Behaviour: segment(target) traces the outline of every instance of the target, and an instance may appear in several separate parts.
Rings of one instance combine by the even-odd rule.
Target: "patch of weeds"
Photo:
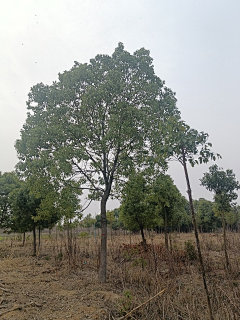
[[[46,260],[50,260],[50,257],[49,256],[45,256],[44,260],[45,259]]]
[[[52,235],[43,234],[42,237],[42,239],[48,240],[52,239]]]
[[[130,291],[127,291],[123,292],[123,297],[120,301],[119,308],[120,308],[119,312],[120,310],[121,315],[123,315],[130,311],[132,307],[132,299],[133,299],[132,295]]]
[[[63,257],[63,253],[61,252],[56,255],[56,260],[62,261]]]
[[[89,234],[87,232],[83,231],[78,235],[81,239],[83,239],[90,238]]]
[[[197,253],[195,247],[192,242],[192,241],[189,240],[185,242],[185,249],[186,255],[188,260],[191,261],[197,260]]]
[[[147,263],[145,259],[141,257],[140,258],[136,258],[133,263],[133,266],[141,266],[143,269],[147,264]]]

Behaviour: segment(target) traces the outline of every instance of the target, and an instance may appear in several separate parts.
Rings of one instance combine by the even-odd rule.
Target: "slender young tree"
[[[226,213],[230,212],[232,209],[233,202],[238,198],[238,194],[235,192],[240,189],[240,185],[236,178],[236,177],[232,170],[229,169],[225,171],[221,168],[216,165],[214,165],[209,168],[209,172],[204,174],[203,178],[200,179],[201,185],[206,187],[207,190],[215,192],[214,193],[215,207],[215,211],[220,213],[222,220],[224,247],[226,265],[226,269],[229,270],[229,260],[227,250],[226,227]]]
[[[215,155],[210,149],[211,143],[207,142],[208,138],[208,134],[203,132],[199,132],[195,129],[191,129],[186,123],[177,119],[172,118],[162,129],[165,133],[167,137],[166,140],[167,143],[164,145],[159,144],[159,150],[161,154],[163,152],[168,155],[168,160],[177,160],[183,167],[186,180],[189,203],[191,212],[198,255],[201,268],[202,275],[209,313],[210,320],[213,320],[212,307],[211,308],[210,296],[207,285],[206,278],[206,274],[203,261],[197,227],[195,214],[193,204],[192,193],[187,167],[188,161],[193,167],[197,164],[202,163],[206,163],[210,160],[216,160],[216,157],[220,157],[219,153]],[[157,136],[155,142],[157,144]]]
[[[126,180],[133,168],[151,165],[155,166],[164,162],[162,158],[155,162],[152,140],[157,132],[162,144],[165,137],[159,130],[159,124],[165,124],[171,116],[180,116],[176,106],[175,94],[155,75],[151,57],[146,49],[142,48],[131,54],[124,50],[123,44],[119,43],[112,56],[104,55],[98,55],[88,63],[83,64],[76,62],[71,70],[58,75],[60,79],[51,85],[38,84],[31,89],[27,103],[29,112],[26,122],[21,132],[21,139],[16,142],[16,146],[20,162],[18,168],[25,176],[34,178],[33,183],[45,175],[49,176],[51,181],[70,185],[78,183],[78,188],[88,190],[90,199],[100,200],[101,222],[101,243],[99,277],[100,282],[106,282],[107,254],[107,231],[106,204],[111,194],[118,192],[121,187],[121,182]]]

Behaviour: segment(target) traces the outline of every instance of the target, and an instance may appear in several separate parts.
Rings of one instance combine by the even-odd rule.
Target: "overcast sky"
[[[240,150],[238,138],[240,137],[240,26],[240,0],[234,0],[107,0],[2,0],[0,14],[0,72],[0,172],[12,171],[17,162],[17,158],[14,143],[20,136],[20,131],[26,119],[26,99],[31,87],[40,82],[50,84],[57,79],[58,73],[70,69],[75,61],[87,62],[98,54],[112,54],[119,41],[123,42],[126,50],[133,52],[141,47],[149,49],[154,60],[155,72],[176,94],[182,117],[192,128],[209,133],[209,141],[213,143],[213,150],[221,154],[223,159],[216,163],[225,169],[232,169],[240,180]],[[194,198],[204,197],[211,200],[212,194],[199,185],[199,180],[212,163],[189,170]],[[178,163],[171,165],[170,173],[182,193],[186,196],[186,188],[182,167]],[[90,210],[98,212],[98,207],[94,206]],[[109,208],[117,204],[112,202]]]

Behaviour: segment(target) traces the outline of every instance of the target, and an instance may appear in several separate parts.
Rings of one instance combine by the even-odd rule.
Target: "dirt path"
[[[42,259],[37,259],[33,257],[21,257],[19,258],[5,258],[0,261],[0,319],[17,320],[28,320],[32,319],[45,320],[57,319],[61,320],[72,319],[78,320],[91,319],[96,320],[105,319],[109,319],[110,310],[116,303],[119,296],[116,292],[115,288],[110,284],[106,284],[102,285],[98,284],[96,271],[84,266],[71,271],[64,268],[58,270],[54,268],[50,261]]]

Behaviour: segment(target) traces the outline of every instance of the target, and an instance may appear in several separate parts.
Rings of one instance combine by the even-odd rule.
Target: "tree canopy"
[[[160,217],[159,213],[155,209],[154,205],[150,199],[151,192],[150,191],[151,186],[147,182],[145,178],[143,173],[136,173],[131,175],[123,190],[122,201],[120,209],[120,218],[123,222],[125,227],[127,227],[129,230],[136,231],[140,230],[142,235],[143,243],[147,243],[144,234],[144,229],[149,228],[153,228],[160,224]]]
[[[240,184],[236,179],[236,177],[232,170],[228,169],[225,171],[219,167],[215,164],[209,168],[209,172],[204,174],[203,178],[200,179],[201,185],[206,187],[207,190],[214,192],[214,197],[216,204],[218,204],[220,210],[227,211],[231,209],[231,205],[233,201],[237,199],[238,195],[236,192],[240,188]]]
[[[221,215],[222,219],[224,246],[226,264],[227,270],[229,266],[229,262],[227,250],[226,230],[225,223],[226,214],[232,211],[231,205],[233,204],[233,201],[237,199],[238,195],[236,192],[236,190],[240,189],[240,184],[236,179],[235,175],[232,170],[226,170],[226,172],[221,168],[216,165],[214,165],[209,168],[209,172],[204,174],[203,178],[200,179],[201,185],[206,187],[210,191],[214,191],[215,209],[216,213]]]
[[[132,172],[133,168],[144,167],[154,167],[166,164],[163,156],[156,159],[154,136],[158,135],[158,139],[163,145],[165,137],[160,128],[171,117],[179,117],[179,112],[176,107],[176,100],[175,95],[154,72],[153,63],[148,51],[142,48],[131,54],[124,50],[124,44],[120,43],[111,56],[105,55],[98,55],[88,63],[83,64],[76,62],[70,71],[66,71],[59,75],[59,79],[51,85],[38,84],[31,88],[27,103],[29,112],[26,122],[21,132],[21,139],[16,142],[19,159],[18,169],[27,177],[34,177],[33,185],[39,185],[38,179],[43,177],[55,184],[68,185],[89,191],[89,199],[101,199],[101,226],[102,230],[99,278],[101,282],[106,282],[106,238],[107,234],[106,205],[109,196],[118,191],[127,176]]]

